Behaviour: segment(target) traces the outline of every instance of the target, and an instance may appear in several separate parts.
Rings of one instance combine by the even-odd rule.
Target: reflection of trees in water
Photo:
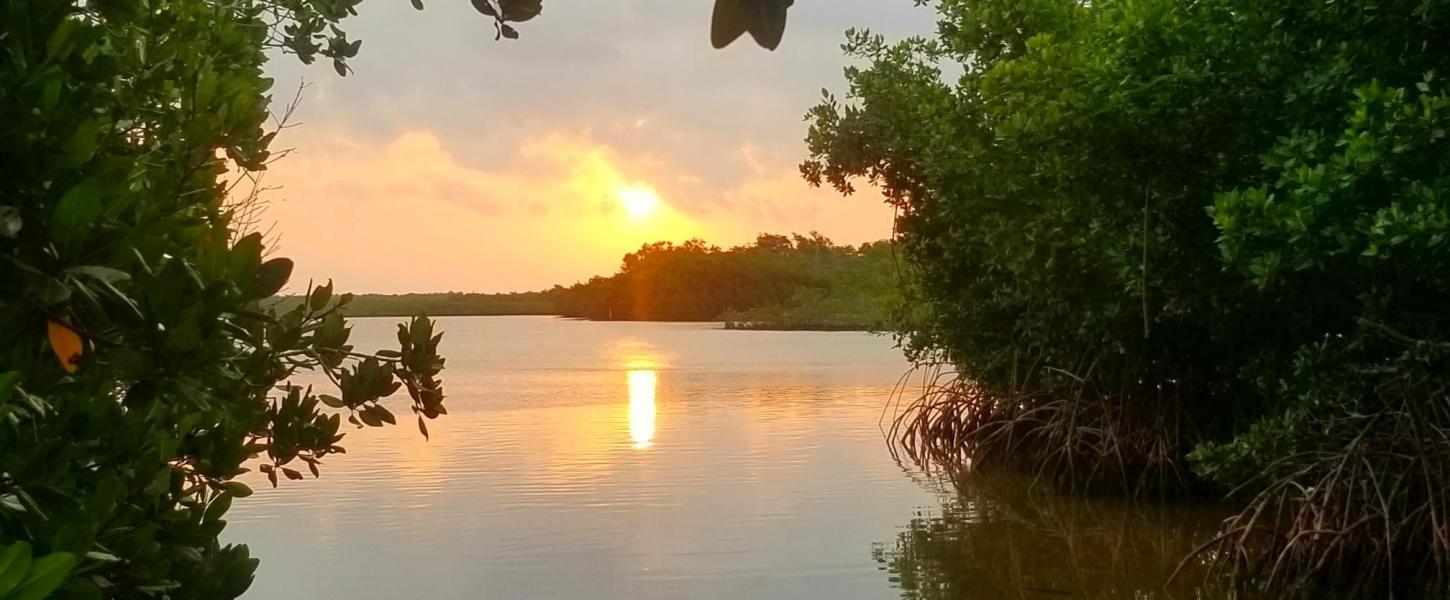
[[[1205,573],[1200,564],[1189,564],[1167,588],[1165,584],[1181,560],[1216,532],[1222,512],[1210,507],[1163,506],[1112,499],[1070,497],[1032,489],[1029,482],[1014,478],[974,476],[959,483],[960,494],[947,495],[939,512],[920,509],[891,542],[873,548],[873,556],[888,572],[904,598],[915,600],[1025,598],[1170,599],[1231,597],[1226,590],[1205,583]]]

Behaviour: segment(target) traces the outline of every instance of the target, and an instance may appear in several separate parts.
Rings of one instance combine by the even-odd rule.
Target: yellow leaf
[[[48,337],[53,351],[67,373],[73,373],[77,370],[79,362],[83,353],[83,342],[80,336],[67,324],[51,319],[48,323]]]

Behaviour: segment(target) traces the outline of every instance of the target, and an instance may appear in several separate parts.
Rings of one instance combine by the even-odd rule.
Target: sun
[[[657,193],[651,188],[644,186],[636,186],[621,189],[615,193],[617,198],[629,216],[635,220],[642,220],[651,216],[655,213],[662,202]]]

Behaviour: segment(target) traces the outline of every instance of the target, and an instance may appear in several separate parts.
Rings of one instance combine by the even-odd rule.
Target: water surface
[[[1038,597],[1158,597],[1161,561],[1142,567],[1103,569],[1097,565],[1114,544],[1094,544],[1091,562],[1039,527],[1015,512],[992,509],[1003,502],[955,494],[943,481],[898,464],[887,450],[877,424],[887,397],[907,366],[889,338],[850,332],[753,332],[721,330],[718,324],[602,323],[539,317],[441,318],[448,415],[428,425],[433,439],[425,441],[411,425],[349,432],[346,455],[328,457],[321,479],[283,483],[276,491],[253,481],[259,493],[232,509],[225,539],[246,542],[263,562],[249,598],[955,598]],[[363,351],[392,346],[394,319],[356,319],[352,342]],[[1191,541],[1174,520],[1123,524],[1170,547],[1151,551],[1167,556]],[[1073,580],[1118,582],[1105,593],[1100,586],[1072,586]],[[1005,556],[1014,560],[1010,569],[987,568]]]

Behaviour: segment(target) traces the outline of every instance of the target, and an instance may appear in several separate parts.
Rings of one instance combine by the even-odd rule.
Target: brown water
[[[713,324],[603,323],[532,317],[442,318],[449,415],[430,424],[431,442],[409,427],[355,431],[344,442],[349,454],[329,458],[320,479],[266,487],[231,511],[225,539],[247,542],[263,561],[250,598],[1155,598],[1200,596],[1189,584],[1168,595],[1160,584],[1180,556],[1206,533],[1204,521],[1189,512],[1051,498],[1025,493],[1015,484],[973,485],[961,496],[948,483],[893,461],[877,425],[887,397],[907,366],[889,338],[859,333],[725,331]],[[357,319],[352,340],[361,350],[390,346],[393,320]]]

